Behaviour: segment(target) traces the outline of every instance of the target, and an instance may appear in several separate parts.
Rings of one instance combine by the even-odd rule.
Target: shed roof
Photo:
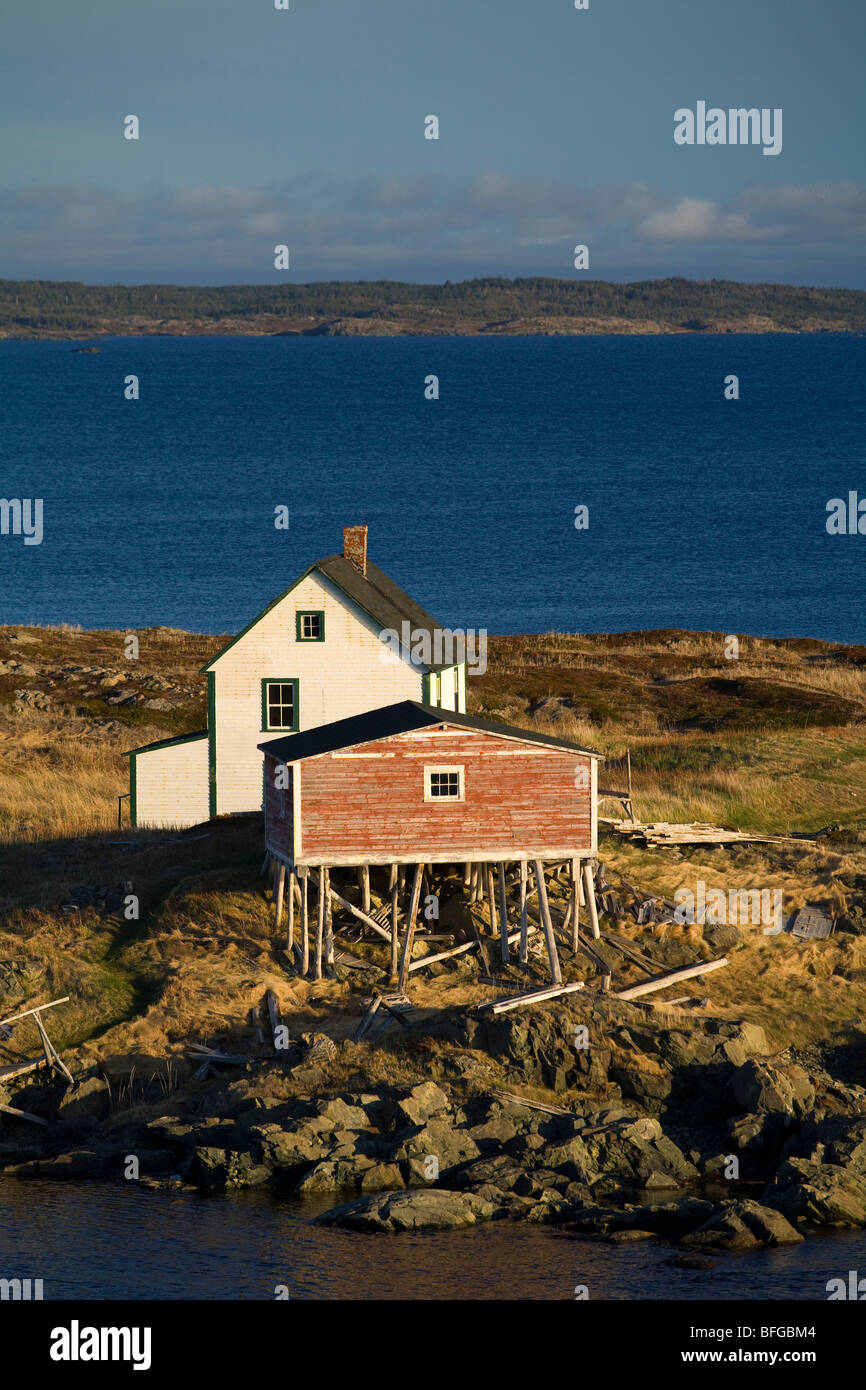
[[[160,749],[175,745],[207,738],[209,732],[205,729],[188,734],[175,736],[161,740],[126,751],[120,755],[124,757]]]
[[[227,651],[232,647],[311,573],[318,572],[331,582],[353,601],[382,629],[392,629],[400,636],[402,622],[409,622],[414,634],[428,633],[431,653],[436,650],[435,631],[443,631],[441,625],[371,561],[366,561],[366,575],[342,555],[336,554],[315,562],[234,637],[202,668],[202,672],[209,672]],[[454,662],[434,663],[428,669],[435,671],[445,669]]]
[[[447,724],[527,743],[531,743],[598,758],[603,756],[566,740],[524,729],[412,701],[403,701],[298,733],[285,736],[259,744],[260,749],[286,763],[300,761],[323,754],[440,724]]]

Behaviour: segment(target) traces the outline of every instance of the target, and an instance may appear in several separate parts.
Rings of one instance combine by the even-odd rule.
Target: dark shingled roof
[[[300,761],[323,754],[443,723],[599,758],[600,754],[580,747],[566,740],[456,712],[411,701],[403,701],[352,717],[259,744],[260,749],[286,763]]]
[[[401,623],[409,622],[414,637],[422,633],[428,633],[431,653],[435,653],[435,632],[446,630],[370,560],[366,562],[366,575],[342,555],[336,554],[315,562],[291,585],[249,623],[201,669],[205,672],[211,670],[217,661],[269,611],[286,597],[308,575],[316,571],[326,577],[373,619],[380,629],[392,629],[401,637]],[[460,663],[456,660],[430,664],[430,670],[438,671]]]

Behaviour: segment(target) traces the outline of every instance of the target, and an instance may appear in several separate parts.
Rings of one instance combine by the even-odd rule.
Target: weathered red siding
[[[578,855],[592,852],[590,757],[518,742],[493,735],[453,728],[442,732],[431,729],[381,740],[357,748],[307,759],[300,765],[301,839],[298,862],[359,862],[376,857],[479,859],[485,857],[545,856],[545,849],[568,850]],[[464,766],[465,801],[424,801],[424,768],[431,764]],[[270,845],[291,857],[290,822],[278,820],[269,805],[267,825]],[[272,768],[267,779],[269,804],[274,798]],[[579,769],[585,785],[574,785]]]

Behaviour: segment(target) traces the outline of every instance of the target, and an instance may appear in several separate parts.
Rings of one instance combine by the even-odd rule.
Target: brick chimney
[[[343,556],[348,560],[365,576],[367,563],[367,525],[360,525],[343,528]]]

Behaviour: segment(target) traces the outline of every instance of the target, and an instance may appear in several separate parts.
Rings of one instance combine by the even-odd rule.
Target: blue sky
[[[591,278],[636,279],[674,274],[866,287],[866,185],[863,172],[866,3],[856,0],[593,0],[588,11],[575,11],[573,0],[291,0],[288,12],[262,0],[29,0],[0,19],[0,275],[17,278],[223,283],[345,278],[458,279],[478,275],[572,275],[572,247],[589,243]],[[673,141],[674,110],[700,101],[719,106],[780,107],[783,112],[783,152],[768,158],[756,146],[681,147]],[[273,270],[273,246],[282,241],[291,247],[291,272]],[[123,117],[134,112],[141,120],[140,141],[123,140]],[[440,119],[440,140],[423,139],[424,116]]]

